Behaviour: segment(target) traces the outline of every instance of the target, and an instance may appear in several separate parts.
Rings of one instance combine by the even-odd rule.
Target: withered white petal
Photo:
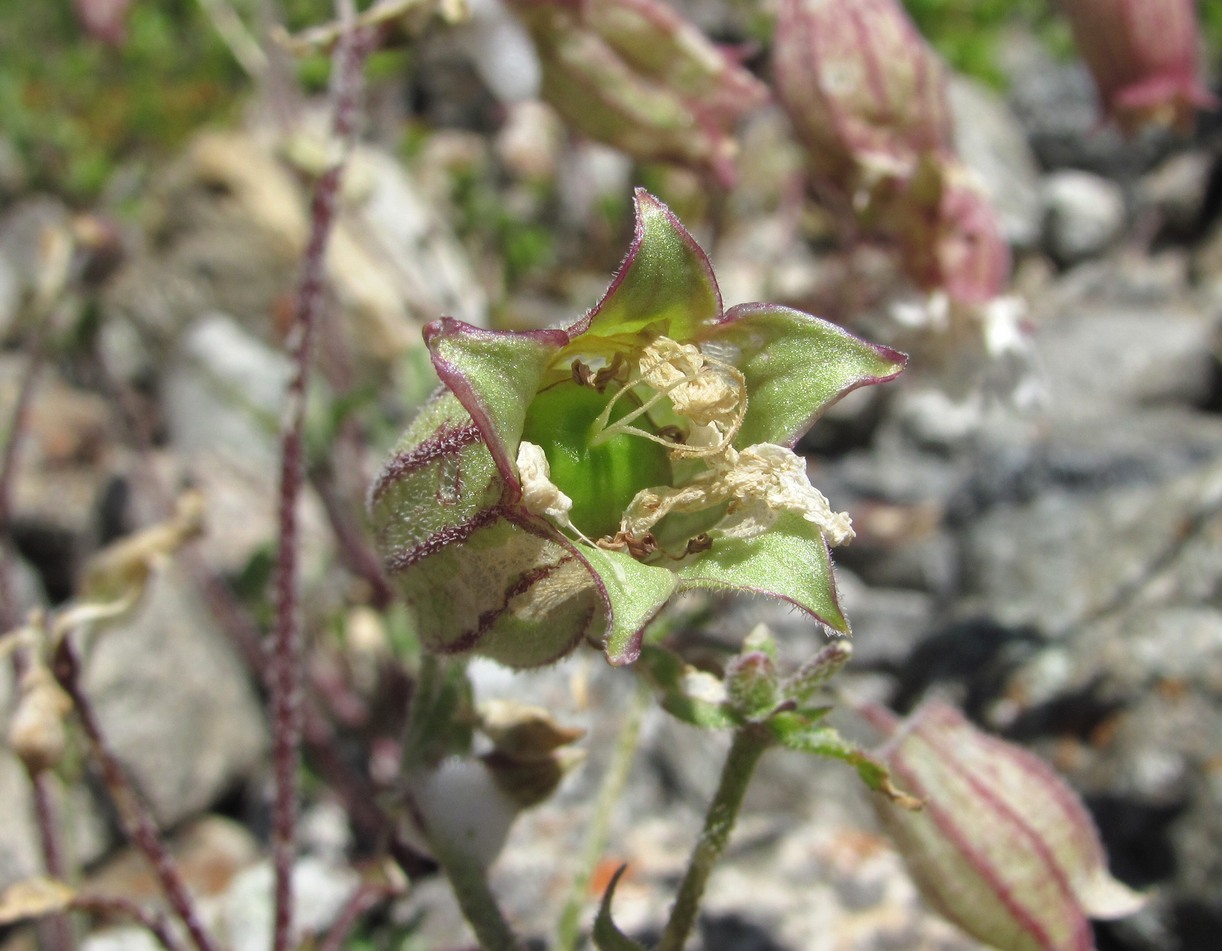
[[[542,448],[530,442],[524,441],[519,444],[517,463],[522,489],[522,502],[530,513],[550,518],[563,527],[572,527],[569,515],[573,501],[550,480],[550,465]]]

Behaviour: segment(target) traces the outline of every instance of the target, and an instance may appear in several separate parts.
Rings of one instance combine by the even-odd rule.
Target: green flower
[[[828,406],[855,387],[892,378],[904,367],[904,355],[862,341],[837,326],[785,307],[750,303],[725,310],[707,257],[676,218],[655,198],[638,189],[636,231],[629,253],[601,302],[569,328],[514,333],[483,330],[446,317],[425,328],[426,343],[443,384],[406,432],[370,492],[370,513],[389,576],[410,603],[425,647],[441,653],[480,652],[517,668],[552,663],[585,639],[600,644],[613,664],[628,664],[639,656],[642,631],[673,595],[691,588],[741,590],[783,598],[841,633],[850,629],[837,603],[828,547],[851,539],[852,527],[807,480],[804,463],[790,448]]]

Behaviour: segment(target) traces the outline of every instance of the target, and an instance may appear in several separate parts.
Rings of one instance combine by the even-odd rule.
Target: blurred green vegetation
[[[7,137],[22,158],[32,187],[53,190],[78,203],[90,200],[103,188],[117,164],[135,157],[147,162],[173,148],[199,126],[233,114],[246,79],[193,0],[165,0],[155,3],[134,3],[127,16],[125,41],[113,47],[85,35],[68,3],[23,3],[18,0],[2,0],[4,29],[0,34],[0,133]]]
[[[1212,68],[1215,74],[1222,73],[1222,4],[1214,0],[1199,0],[1198,9],[1207,51],[1206,61]]]
[[[123,41],[111,46],[85,33],[69,2],[26,3],[21,0],[0,0],[0,131],[20,156],[31,187],[52,191],[79,205],[95,199],[119,165],[132,161],[146,166],[173,151],[200,126],[235,120],[251,84],[208,19],[198,0],[162,0],[133,2],[125,17]],[[287,0],[280,4],[285,21],[292,26],[319,22],[332,14],[330,0]],[[255,0],[234,0],[232,6],[247,23],[254,22]]]
[[[904,5],[922,33],[955,70],[999,87],[1004,86],[1006,78],[1000,62],[1000,47],[1005,41],[1007,31],[1018,24],[1031,31],[1057,55],[1067,57],[1073,55],[1073,45],[1067,24],[1056,12],[1055,3],[1048,0],[903,0]]]

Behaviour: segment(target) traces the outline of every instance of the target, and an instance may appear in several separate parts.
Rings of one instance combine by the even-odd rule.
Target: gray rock
[[[1212,392],[1215,369],[1213,354],[1214,326],[1207,312],[1191,297],[1166,292],[1158,283],[1163,278],[1147,273],[1145,289],[1135,284],[1144,278],[1131,273],[1128,291],[1100,290],[1124,269],[1124,262],[1084,268],[1081,281],[1070,275],[1040,304],[1033,343],[1037,366],[1045,382],[1049,412],[1061,416],[1079,417],[1115,413],[1118,408],[1175,404],[1204,405]]]
[[[39,572],[47,596],[56,601],[71,596],[79,569],[102,538],[108,502],[125,463],[125,453],[116,447],[113,407],[98,396],[65,383],[51,368],[44,367],[37,377],[27,414],[11,488],[11,537],[30,565]],[[11,419],[19,388],[28,364],[25,356],[0,356],[0,419]]]
[[[869,587],[862,584],[849,572],[840,570],[837,577],[842,607],[853,628],[853,650],[852,667],[854,671],[864,668],[881,668],[893,669],[904,664],[933,624],[935,614],[933,597],[921,590]]]
[[[1043,242],[1048,253],[1061,265],[1070,265],[1101,254],[1119,237],[1125,222],[1125,206],[1123,193],[1119,186],[1104,178],[1084,171],[1064,170],[1050,174],[1043,182],[1041,199],[1044,212],[1043,225]]]
[[[199,549],[213,568],[228,576],[240,573],[258,553],[272,550],[278,518],[274,503],[279,483],[279,434],[285,394],[292,370],[286,355],[263,343],[228,316],[212,313],[189,326],[169,359],[163,390],[163,402],[170,453],[164,459],[168,485],[187,480],[205,494],[207,530]],[[322,600],[335,589],[334,544],[321,503],[309,486],[303,487],[299,514],[304,588]],[[315,384],[316,396],[326,388]]]
[[[1214,158],[1207,151],[1195,150],[1173,155],[1141,178],[1136,191],[1137,211],[1139,218],[1148,218],[1162,233],[1177,237],[1191,237],[1200,223]]]
[[[1082,628],[1064,646],[1056,684],[1034,698],[1028,689],[1044,657],[1037,655],[1014,674],[1005,694],[1032,701],[1018,712],[1016,728],[1045,737],[1039,743],[1090,801],[1103,834],[1113,869],[1126,881],[1151,889],[1149,905],[1134,917],[1108,926],[1128,947],[1152,951],[1190,951],[1198,946],[1192,929],[1222,927],[1222,899],[1211,885],[1222,872],[1222,800],[1216,779],[1217,736],[1222,735],[1222,613],[1172,585],[1159,591],[1159,603],[1150,604],[1148,585],[1136,605],[1124,605]],[[1220,519],[1215,505],[1211,521],[1200,530],[1215,539]],[[1190,564],[1195,554],[1191,542],[1173,561]],[[1220,577],[1216,554],[1213,575],[1215,591]],[[1163,572],[1167,578],[1179,574],[1174,563]]]
[[[335,865],[315,857],[304,857],[296,862],[292,871],[292,884],[296,899],[294,927],[295,943],[304,937],[323,934],[336,919],[360,883],[358,873],[348,865]],[[219,932],[223,935],[224,947],[237,951],[265,951],[273,922],[273,873],[270,863],[262,863],[240,874],[218,904]]]
[[[1194,274],[1202,287],[1206,299],[1216,312],[1222,305],[1222,220],[1214,224],[1197,247],[1193,249],[1192,264]]]
[[[993,508],[966,524],[961,536],[965,592],[979,599],[991,616],[1008,626],[1033,625],[1050,637],[1069,636],[1081,622],[1109,610],[1152,584],[1151,576],[1168,552],[1176,550],[1184,524],[1192,524],[1222,491],[1222,471],[1213,461],[1222,450],[1222,423],[1184,413],[1138,416],[1123,427],[1088,421],[1061,427],[1027,462],[994,488],[1011,496],[995,495]],[[1180,585],[1200,572],[1191,570]]]
[[[277,147],[250,134],[203,133],[158,176],[149,194],[148,245],[136,255],[107,292],[107,311],[117,323],[132,322],[155,361],[202,312],[219,311],[232,315],[264,342],[279,342],[290,314],[309,231],[308,196],[300,184],[300,170],[314,176],[325,168],[328,147],[305,131]],[[319,356],[327,372],[348,379],[355,372],[390,375],[407,350],[418,344],[420,325],[446,311],[475,323],[486,320],[486,299],[465,255],[440,214],[434,210],[397,162],[370,147],[356,151],[345,172],[340,210],[327,252],[328,281],[336,300],[329,319],[319,327]],[[300,167],[294,169],[283,161],[285,155]]]
[[[273,469],[278,453],[276,441],[287,386],[293,371],[287,355],[259,341],[232,318],[216,312],[199,317],[186,331],[169,365],[163,390],[163,403],[169,440],[176,450],[189,456],[204,450],[230,454],[243,460],[252,470]]]
[[[7,209],[0,221],[0,342],[10,340],[22,329],[28,330],[33,323],[47,317],[69,278],[74,244],[69,210],[58,198],[40,195],[23,199]]]
[[[32,609],[47,607],[46,595],[36,571],[14,551],[5,546],[0,556],[7,560],[2,570],[7,571],[7,581],[13,602],[5,605],[0,614],[0,619],[9,618],[20,623]]]
[[[96,634],[88,651],[82,673],[83,688],[94,704],[102,726],[117,756],[126,765],[159,821],[169,826],[206,809],[251,776],[262,763],[268,741],[263,710],[253,687],[253,675],[240,661],[202,599],[177,568],[170,567],[156,577],[132,616]]]
[[[1032,247],[1038,242],[1040,227],[1039,171],[1027,140],[1025,131],[1003,98],[978,82],[955,75],[949,85],[950,102],[955,125],[955,144],[961,158],[980,178],[990,199],[998,213],[1003,233],[1010,243],[1020,247]]]

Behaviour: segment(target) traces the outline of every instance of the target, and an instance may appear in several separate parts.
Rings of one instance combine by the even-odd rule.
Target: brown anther
[[[571,370],[573,381],[580,386],[593,388],[597,388],[595,381],[597,375],[593,373],[588,365],[579,360],[574,360],[571,366]]]
[[[593,386],[599,393],[603,392],[608,384],[620,376],[625,364],[625,360],[622,352],[616,352],[610,364],[601,368],[593,376]]]
[[[620,530],[615,535],[598,539],[596,543],[599,547],[606,550],[627,551],[634,559],[642,560],[658,550],[658,544],[654,535],[650,531],[640,536],[635,536]]]
[[[710,550],[713,545],[713,538],[706,532],[702,532],[689,540],[686,547],[686,555],[691,555]]]

